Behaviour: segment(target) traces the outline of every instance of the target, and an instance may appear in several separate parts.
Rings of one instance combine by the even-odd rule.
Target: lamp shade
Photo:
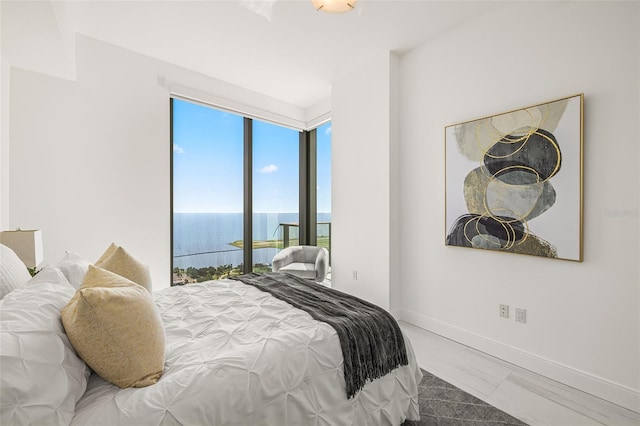
[[[44,260],[43,251],[42,236],[40,230],[19,230],[13,231],[6,231],[0,232],[0,243],[12,249],[28,268],[34,268],[41,264]]]
[[[333,13],[340,13],[349,11],[354,9],[357,0],[312,0],[312,3],[316,10]]]

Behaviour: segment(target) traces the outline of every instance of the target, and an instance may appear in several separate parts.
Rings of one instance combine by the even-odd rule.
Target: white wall
[[[389,311],[397,318],[400,314],[398,310],[401,302],[400,270],[402,253],[401,226],[401,183],[400,179],[402,167],[400,156],[401,143],[400,132],[400,62],[398,55],[391,53],[389,66],[390,78],[389,121],[390,125],[389,138],[389,185],[390,189],[389,204],[389,280]]]
[[[390,261],[391,228],[390,215],[391,184],[390,137],[397,129],[393,128],[394,122],[390,118],[391,90],[395,73],[397,59],[387,51],[367,64],[362,71],[335,82],[332,88],[332,287],[363,298],[386,309],[390,308],[390,275],[394,268]],[[357,281],[352,278],[353,271],[357,271]]]
[[[639,178],[640,8],[639,3],[599,2],[533,3],[517,4],[483,15],[412,51],[401,61],[401,238],[403,250],[401,265],[401,317],[415,324],[638,411],[640,404],[640,363]],[[584,92],[585,93],[584,159],[584,262],[580,263],[444,246],[444,126]],[[498,317],[498,304],[527,308],[527,324],[521,324]]]
[[[64,15],[60,10],[60,3],[40,2],[6,2],[0,2],[0,67],[0,99],[0,183],[0,230],[12,229],[10,218],[10,128],[11,124],[10,95],[11,67],[18,67],[69,79],[75,79],[74,35]]]
[[[9,184],[9,160],[10,108],[10,102],[9,98],[10,88],[10,65],[2,58],[0,58],[0,230],[5,230],[9,229]]]
[[[201,96],[213,94],[212,99],[232,102],[233,106],[244,105],[294,118],[296,122],[304,122],[305,111],[281,102],[90,38],[77,36],[77,81],[71,81],[12,67],[10,82],[11,133],[9,142],[3,135],[2,152],[10,148],[9,195],[2,194],[2,206],[9,205],[10,222],[1,224],[5,228],[42,228],[46,262],[56,263],[70,249],[90,260],[96,259],[112,241],[122,245],[141,261],[150,265],[155,290],[170,285],[170,182],[169,87]],[[3,101],[7,89],[3,76]],[[4,166],[2,180],[5,185]]]

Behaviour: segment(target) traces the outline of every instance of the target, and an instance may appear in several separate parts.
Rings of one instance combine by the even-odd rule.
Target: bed
[[[33,278],[14,286],[0,302],[0,332],[1,424],[144,425],[400,425],[406,420],[419,420],[417,383],[422,379],[410,342],[404,337],[408,363],[364,384],[353,396],[347,396],[340,338],[333,327],[267,292],[237,280],[227,279],[167,288],[153,294],[152,299],[162,322],[164,334],[164,369],[156,383],[149,386],[120,388],[89,369],[74,349],[60,320],[60,313],[78,291],[90,263],[72,253],[68,253],[57,265],[48,265]],[[3,269],[9,259],[3,252]]]

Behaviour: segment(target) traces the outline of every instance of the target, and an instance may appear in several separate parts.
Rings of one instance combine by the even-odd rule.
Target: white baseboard
[[[398,321],[402,319],[401,317],[402,313],[402,309],[393,307],[395,308],[389,308],[389,313]]]
[[[393,317],[406,322],[480,351],[500,359],[577,389],[633,411],[638,412],[640,404],[640,390],[633,389],[586,372],[522,350],[503,343],[404,308],[397,308],[393,310]]]

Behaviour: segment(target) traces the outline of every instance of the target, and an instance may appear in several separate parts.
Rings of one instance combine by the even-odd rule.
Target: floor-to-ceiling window
[[[328,122],[315,129],[316,135],[316,189],[317,245],[327,248],[331,254],[331,139],[331,133],[332,129],[331,122]]]
[[[173,215],[173,283],[181,283],[218,278],[243,264],[242,246],[237,244],[243,242],[243,117],[193,103],[175,100],[173,104],[172,125],[173,162],[172,171],[173,188],[172,193]]]
[[[252,137],[253,188],[252,193],[253,229],[253,270],[257,272],[271,269],[271,259],[287,242],[283,240],[286,227],[290,224],[299,222],[299,131],[256,120],[253,120]],[[298,227],[290,230],[288,245],[298,245]]]
[[[172,172],[172,250],[173,284],[182,284],[219,278],[252,271],[260,272],[270,270],[273,256],[285,246],[300,244],[316,244],[330,249],[330,153],[331,125],[327,124],[310,131],[300,131],[239,115],[205,105],[173,98],[171,102]],[[306,229],[317,223],[316,233]],[[315,220],[301,220],[312,215]],[[304,155],[312,150],[313,156]]]

